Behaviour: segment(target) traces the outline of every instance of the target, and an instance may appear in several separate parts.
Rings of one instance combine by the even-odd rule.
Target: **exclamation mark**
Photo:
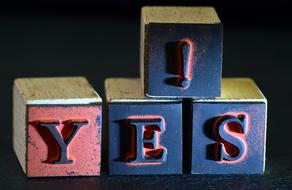
[[[192,40],[187,38],[186,38],[179,40],[179,47],[181,56],[181,67],[182,67],[180,84],[184,89],[188,88],[192,79],[193,60],[193,54],[195,50],[194,44]]]

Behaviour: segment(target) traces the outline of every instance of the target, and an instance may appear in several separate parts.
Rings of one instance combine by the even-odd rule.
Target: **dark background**
[[[31,1],[0,3],[0,88],[1,104],[0,129],[0,189],[104,189],[180,189],[213,188],[224,189],[228,188],[237,189],[292,189],[292,147],[291,136],[292,128],[290,118],[292,104],[290,98],[292,94],[291,58],[292,52],[292,21],[291,8],[292,2],[282,0],[263,2],[247,0],[243,1],[132,1],[106,1],[107,3],[91,0],[72,0],[55,2],[47,0],[41,2]],[[210,5],[215,6],[224,25],[224,49],[223,76],[253,77],[269,101],[268,118],[267,153],[266,171],[264,175],[202,175],[198,176],[186,174],[182,176],[111,176],[105,175],[98,177],[52,178],[28,179],[24,175],[12,149],[12,87],[14,78],[21,77],[68,76],[82,75],[87,77],[99,93],[103,96],[103,82],[106,77],[137,77],[139,73],[139,32],[140,10],[141,5]]]

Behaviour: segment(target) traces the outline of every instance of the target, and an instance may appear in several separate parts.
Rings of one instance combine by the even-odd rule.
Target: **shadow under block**
[[[109,140],[108,144],[109,148],[109,174],[114,175],[131,175],[164,174],[182,174],[182,100],[152,99],[145,97],[143,93],[140,79],[110,78],[105,81],[105,87],[107,100],[108,118],[108,136]]]
[[[30,177],[65,176],[95,176],[100,175],[101,144],[102,106],[102,100],[90,85],[86,79],[82,77],[65,77],[63,78],[24,78],[16,79],[14,83],[13,94],[14,98],[13,103],[13,147],[24,172]]]
[[[213,99],[199,99],[193,101],[193,119],[192,164],[192,174],[263,174],[265,166],[266,123],[267,101],[256,85],[251,79],[245,78],[227,78],[222,80],[222,93],[221,97]]]
[[[216,97],[220,96],[221,88],[222,52],[223,47],[222,43],[223,35],[223,28],[214,8],[210,7],[143,7],[141,15],[140,66],[141,77],[143,82],[144,94],[150,97]]]

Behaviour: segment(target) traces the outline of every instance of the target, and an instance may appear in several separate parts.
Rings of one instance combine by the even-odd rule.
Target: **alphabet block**
[[[256,85],[251,79],[243,78],[230,78],[222,80],[222,96],[214,99],[199,99],[193,101],[193,115],[192,170],[192,174],[263,174],[265,167],[265,152],[267,101]]]
[[[108,119],[109,173],[113,175],[135,175],[158,174],[182,174],[182,100],[151,99],[144,96],[140,79],[112,78],[105,81],[105,85],[107,101]]]
[[[24,172],[30,177],[65,176],[95,176],[100,174],[101,146],[102,103],[101,99],[90,85],[86,79],[81,77],[66,77],[62,78],[23,78],[15,80],[13,92],[14,97],[13,106],[14,113],[13,120],[13,147]]]
[[[144,92],[148,97],[216,97],[220,96],[221,89],[222,45],[223,32],[222,25],[214,9],[210,7],[145,7],[142,9],[141,24],[141,39],[140,66],[141,76],[144,86]]]

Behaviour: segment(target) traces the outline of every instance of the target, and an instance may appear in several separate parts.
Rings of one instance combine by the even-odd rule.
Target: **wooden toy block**
[[[109,148],[109,174],[116,175],[131,175],[164,174],[182,174],[182,100],[151,99],[144,96],[140,79],[110,78],[105,81],[105,86],[107,102],[108,116],[108,136],[109,140],[108,144]]]
[[[14,83],[13,94],[14,98],[13,103],[13,147],[24,172],[29,177],[66,176],[96,176],[100,174],[101,146],[102,105],[102,100],[90,85],[86,79],[82,77],[65,77],[63,78],[24,78],[16,79]]]
[[[267,101],[256,85],[251,79],[245,78],[227,78],[222,80],[222,93],[221,97],[210,99],[199,99],[193,101],[193,115],[192,170],[192,174],[263,174],[265,167],[265,152]]]
[[[220,96],[221,89],[222,51],[223,27],[213,7],[157,7],[143,7],[141,15],[141,38],[140,66],[141,76],[144,86],[144,93],[150,97],[211,97],[211,98]]]

